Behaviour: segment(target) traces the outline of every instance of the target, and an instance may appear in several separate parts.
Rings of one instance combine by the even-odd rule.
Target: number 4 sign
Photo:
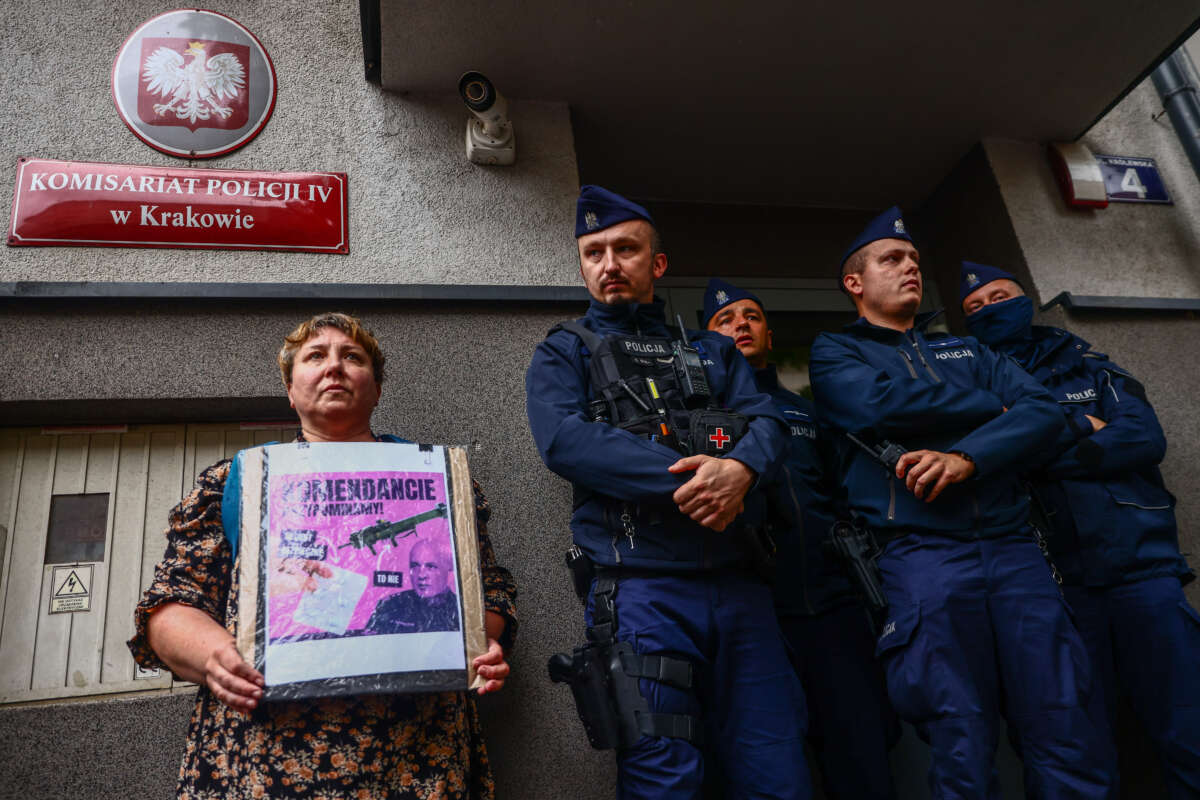
[[[1167,193],[1154,159],[1146,157],[1118,156],[1097,154],[1095,158],[1099,165],[1104,179],[1107,196],[1111,202],[1131,202],[1171,204],[1172,202]]]

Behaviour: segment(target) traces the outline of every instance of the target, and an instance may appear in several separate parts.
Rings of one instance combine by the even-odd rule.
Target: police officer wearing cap
[[[729,337],[754,369],[757,388],[770,396],[789,424],[790,432],[786,461],[771,489],[783,517],[793,523],[773,532],[778,554],[774,592],[776,612],[805,693],[809,714],[808,738],[819,765],[825,795],[832,800],[883,800],[895,797],[887,752],[899,737],[899,724],[887,699],[883,676],[874,656],[875,639],[862,605],[842,568],[825,551],[835,519],[836,443],[829,431],[818,427],[810,401],[781,386],[775,365],[767,361],[773,344],[765,307],[757,295],[716,278],[710,280],[703,299],[705,327]]]
[[[811,348],[810,374],[819,416],[832,427],[858,439],[841,468],[850,507],[885,542],[878,564],[889,608],[877,645],[893,706],[932,747],[929,780],[935,797],[999,797],[993,766],[1001,714],[1024,754],[1026,794],[1041,798],[1111,797],[1115,791],[1112,746],[1087,716],[1091,682],[1086,650],[1029,527],[1029,498],[1013,472],[1049,441],[1055,441],[1064,422],[1050,393],[1012,362],[970,339],[926,331],[935,313],[916,314],[923,292],[918,252],[897,207],[871,221],[842,259],[840,286],[852,299],[861,318],[837,334],[821,333]],[[888,444],[907,451],[883,467]]]
[[[582,277],[593,299],[584,318],[555,327],[536,349],[526,376],[528,418],[545,465],[574,484],[573,551],[584,553],[597,572],[587,599],[588,639],[619,655],[606,660],[607,682],[618,696],[633,674],[636,697],[619,696],[619,709],[634,708],[634,733],[617,741],[618,795],[624,798],[694,798],[702,795],[706,752],[715,754],[727,798],[808,798],[811,793],[803,749],[804,699],[773,615],[770,587],[749,570],[743,509],[762,505],[758,484],[773,477],[783,456],[787,426],[769,397],[756,390],[752,370],[728,339],[709,332],[669,330],[653,285],[668,267],[647,209],[598,186],[583,186],[578,200],[576,234]],[[596,747],[600,723],[588,724],[582,702],[579,709]],[[684,372],[673,350],[691,349]],[[580,674],[577,701],[593,680]]]
[[[1101,691],[1095,694],[1098,710],[1113,723],[1118,685],[1128,698],[1161,756],[1170,798],[1200,798],[1200,616],[1185,598],[1181,586],[1195,578],[1179,550],[1173,497],[1166,489],[1158,466],[1166,451],[1165,437],[1140,381],[1077,336],[1058,328],[1032,325],[1033,304],[1013,275],[993,266],[963,261],[960,296],[968,330],[983,343],[1011,357],[1053,394],[1067,423],[1055,443],[1040,457],[1041,465],[1030,473],[1052,555],[1063,578],[1063,589],[1087,646]]]

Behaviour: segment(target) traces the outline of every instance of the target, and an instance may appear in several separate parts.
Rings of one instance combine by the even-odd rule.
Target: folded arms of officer
[[[1098,402],[1100,407],[1099,426],[1087,419],[1077,419],[1088,415],[1067,415],[1067,426],[1074,439],[1040,470],[1047,478],[1053,480],[1115,477],[1159,464],[1165,455],[1166,441],[1162,428],[1140,382],[1105,358],[1094,358],[1089,355],[1083,361],[1090,371],[1097,374]]]
[[[755,486],[758,479],[773,475],[783,457],[786,424],[767,396],[758,392],[749,366],[732,346],[711,335],[703,339],[708,354],[721,360],[726,380],[724,387],[713,387],[726,406],[750,417],[749,430],[728,455],[720,459],[699,455],[685,458],[668,446],[610,425],[590,422],[585,404],[589,392],[581,355],[582,341],[562,330],[545,339],[536,349],[527,377],[527,411],[534,438],[544,462],[553,471],[572,482],[609,496],[636,502],[673,499],[681,511],[707,527],[723,529],[735,515],[744,495]]]

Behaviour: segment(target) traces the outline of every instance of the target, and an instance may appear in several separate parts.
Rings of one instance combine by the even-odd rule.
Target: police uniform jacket
[[[661,443],[602,422],[591,422],[587,409],[591,394],[588,377],[589,353],[578,336],[558,328],[537,346],[526,376],[528,418],[538,451],[547,467],[576,485],[576,497],[571,524],[574,541],[596,564],[680,571],[710,569],[744,562],[745,556],[736,532],[738,519],[722,533],[705,528],[679,512],[671,497],[694,473],[671,474],[668,470],[682,455]],[[689,341],[700,353],[712,394],[719,405],[750,417],[748,432],[729,454],[758,473],[756,488],[773,478],[785,449],[785,423],[768,396],[757,392],[752,369],[728,338],[715,333],[688,330]],[[601,336],[618,335],[669,337],[661,300],[646,304],[608,305],[593,300],[580,323]],[[634,533],[629,536],[620,516],[628,512]],[[748,508],[763,497],[756,490],[746,499]]]
[[[1173,497],[1165,488],[1158,466],[1167,450],[1163,431],[1139,381],[1080,338],[1059,328],[1033,326],[1031,338],[999,345],[1048,389],[1059,404],[1067,423],[1056,445],[1044,454],[1046,463],[1032,473],[1034,487],[1050,525],[1050,547],[1066,582],[1091,586],[1106,586],[1140,579],[1165,576],[1194,577],[1179,551]],[[1096,433],[1085,415],[1094,416],[1108,423]]]
[[[836,447],[831,432],[818,426],[811,402],[781,386],[774,364],[755,371],[755,381],[759,390],[769,395],[787,422],[790,432],[784,464],[772,485],[773,499],[785,526],[773,532],[777,550],[777,576],[774,591],[777,612],[782,615],[813,615],[855,602],[854,590],[841,568],[823,549],[835,520],[834,497],[836,490]]]
[[[883,538],[904,533],[929,533],[967,539],[991,537],[1020,528],[1028,522],[1029,499],[1015,471],[1022,462],[1056,440],[1063,425],[1062,414],[1047,391],[1009,358],[995,353],[972,338],[923,331],[939,311],[918,315],[914,328],[904,332],[872,325],[862,317],[839,334],[821,333],[812,346],[810,373],[819,416],[836,430],[854,433],[871,443],[887,439],[909,450],[959,451],[973,459],[977,473],[965,482],[948,486],[932,504],[918,498],[891,472],[858,447],[847,447],[841,470],[850,508]]]

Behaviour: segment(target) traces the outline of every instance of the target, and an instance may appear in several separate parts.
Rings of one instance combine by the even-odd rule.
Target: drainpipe
[[[1200,97],[1197,90],[1200,84],[1194,64],[1182,46],[1157,67],[1152,74],[1152,79],[1179,138],[1196,173],[1200,177]]]

